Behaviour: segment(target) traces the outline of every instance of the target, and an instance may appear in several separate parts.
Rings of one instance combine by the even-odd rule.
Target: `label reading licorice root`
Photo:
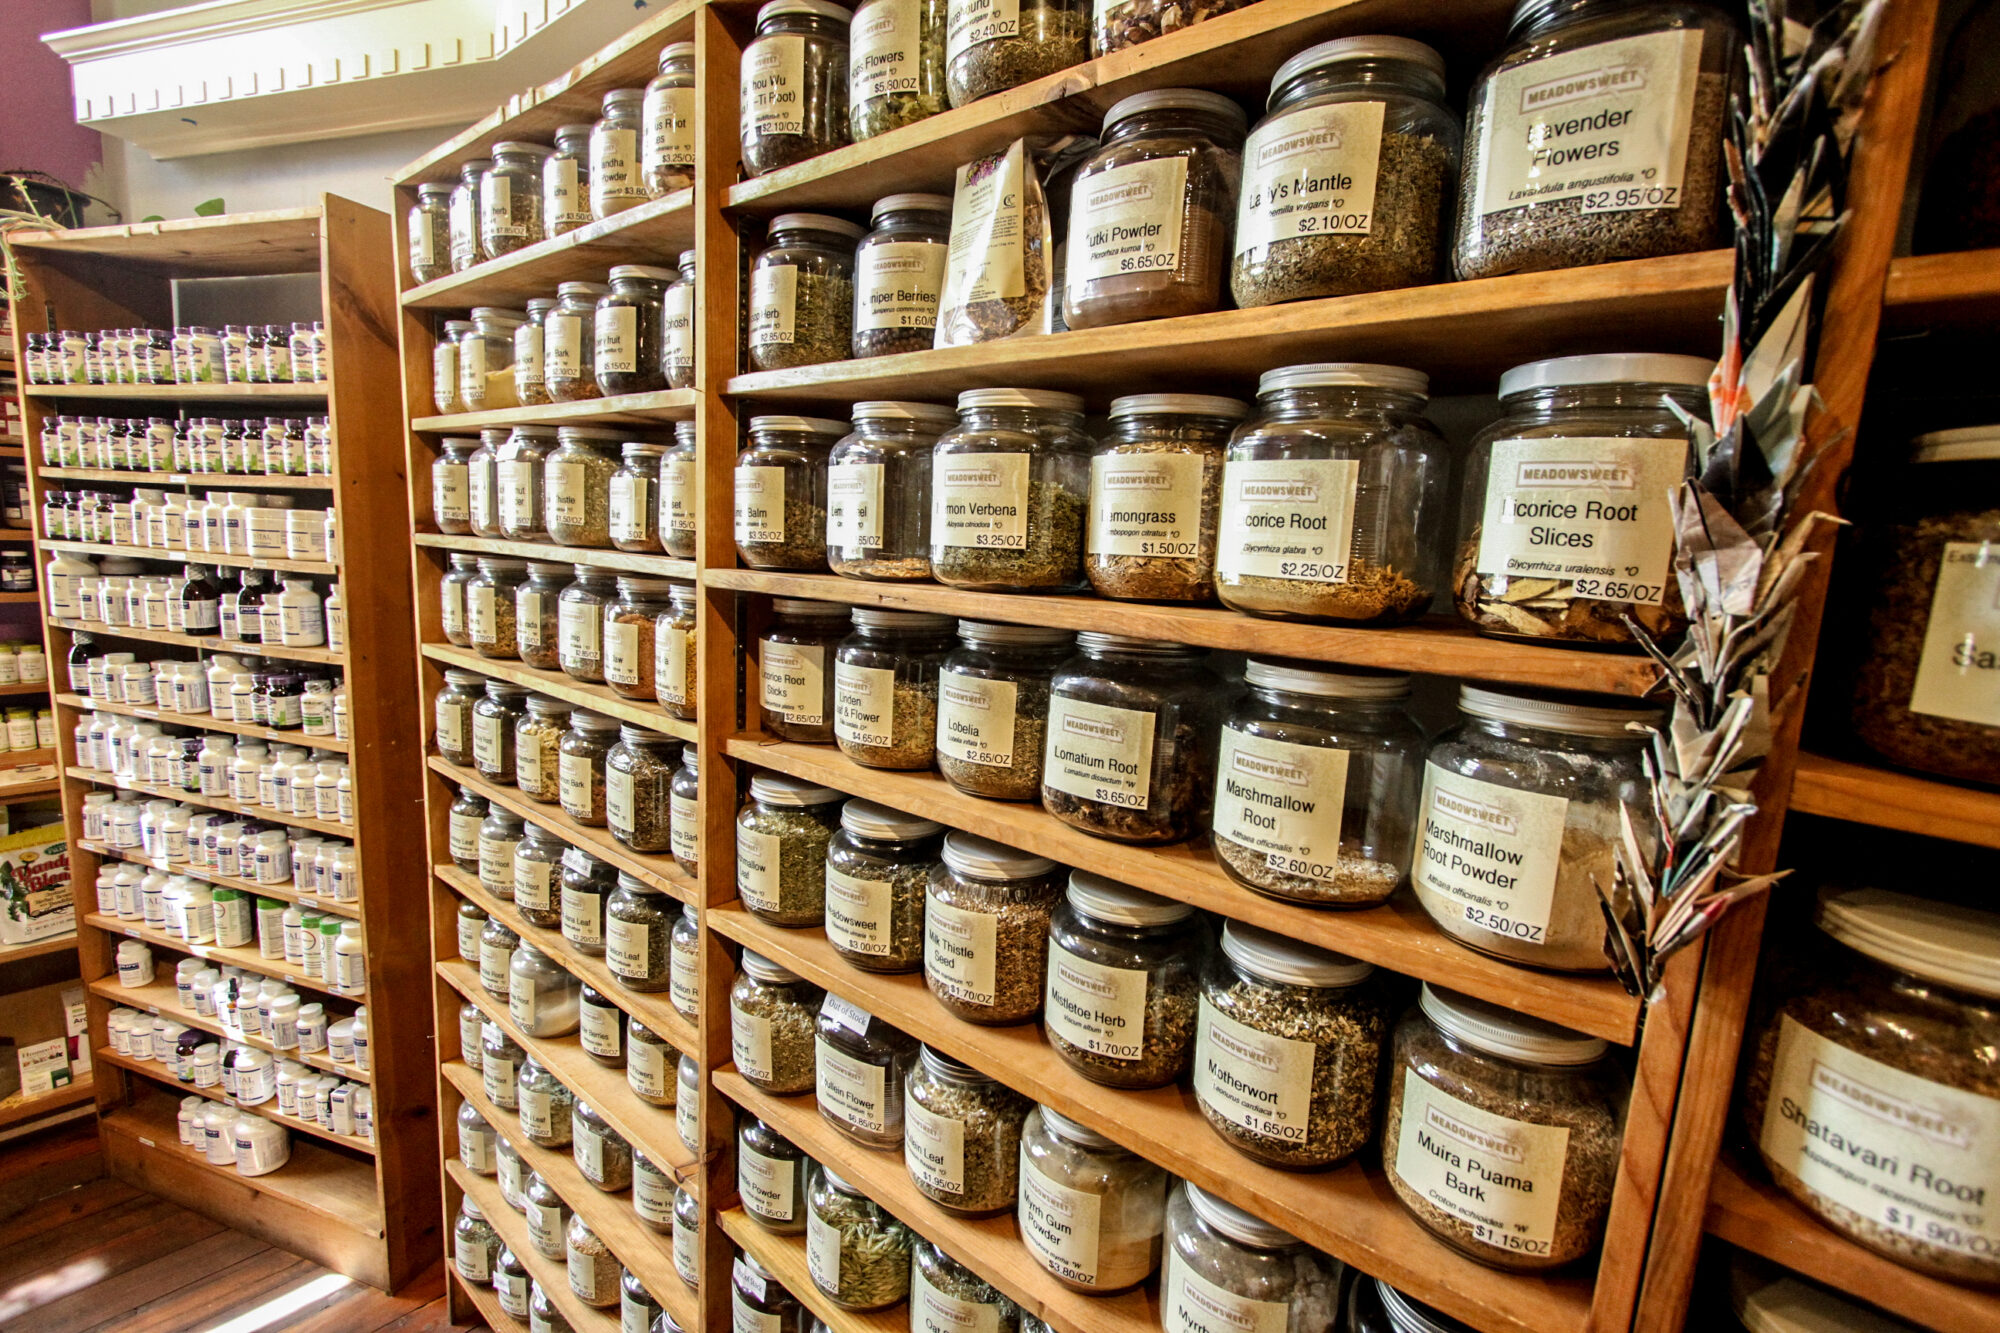
[[[1224,472],[1217,573],[1225,581],[1256,577],[1336,584],[1348,582],[1359,462],[1354,460],[1227,461]]]
[[[1493,590],[1505,600],[1532,603],[1535,596],[1574,597],[1655,606],[1663,603],[1673,552],[1672,493],[1682,480],[1687,450],[1683,441],[1571,436],[1564,439],[1507,439],[1494,442],[1488,471],[1476,569],[1485,578],[1504,581]]]

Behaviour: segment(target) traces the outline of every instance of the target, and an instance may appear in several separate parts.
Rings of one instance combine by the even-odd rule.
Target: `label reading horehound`
[[[933,988],[966,1004],[989,1006],[995,1004],[996,938],[996,918],[989,914],[969,911],[945,904],[932,895],[928,898],[925,925],[925,977]]]
[[[1509,579],[1505,591],[1510,600],[1537,590],[1513,580],[1552,580],[1548,593],[1563,595],[1558,585],[1573,584],[1576,597],[1659,606],[1669,577],[1673,542],[1672,494],[1683,479],[1686,449],[1679,441],[1574,436],[1566,439],[1500,439],[1491,448],[1477,569],[1485,577]]]
[[[752,271],[748,342],[751,347],[789,346],[795,339],[798,268],[792,265],[763,265]]]
[[[913,1271],[910,1305],[910,1333],[999,1333],[1001,1311],[998,1305],[970,1301],[941,1292],[930,1283],[919,1268]]]
[[[835,733],[837,738],[852,744],[875,747],[889,747],[893,742],[895,676],[894,669],[862,667],[842,662],[835,662]]]
[[[1858,1053],[1817,1034],[1787,1015],[1782,1019],[1760,1139],[1763,1154],[1814,1193],[1910,1240],[1990,1262],[2000,1250],[2000,1215],[1992,1206],[2000,1196],[2000,1099],[1929,1081]]]
[[[1187,182],[1187,158],[1178,155],[1139,161],[1099,171],[1075,182],[1067,243],[1067,276],[1069,299],[1073,304],[1087,296],[1087,283],[1135,273],[1177,273],[1183,256]]]
[[[805,132],[805,35],[781,33],[761,36],[744,51],[741,70],[740,121],[748,141],[767,135],[799,135]]]
[[[891,881],[858,877],[829,865],[825,873],[825,932],[830,943],[845,952],[874,956],[886,956],[891,952],[893,939],[891,918],[892,886]]]
[[[1306,1143],[1316,1048],[1312,1043],[1262,1032],[1219,1012],[1205,996],[1200,1002],[1192,1084],[1198,1099],[1210,1112],[1252,1134],[1286,1144]]]
[[[1355,460],[1266,460],[1227,462],[1224,471],[1217,572],[1224,579],[1258,577],[1336,584],[1348,581],[1359,462]]]
[[[912,1098],[906,1101],[904,1154],[907,1168],[914,1179],[933,1193],[954,1196],[964,1193],[964,1121],[937,1115]]]
[[[1019,0],[950,0],[947,15],[947,63],[952,63],[976,45],[1019,36]]]
[[[773,1070],[771,1022],[768,1018],[747,1014],[732,1006],[731,1013],[732,1058],[746,1078],[769,1081],[775,1075]]]
[[[760,644],[760,672],[762,708],[780,715],[795,726],[825,725],[824,646],[787,644],[766,640]]]
[[[1278,242],[1310,235],[1367,235],[1372,229],[1386,103],[1375,101],[1354,101],[1287,111],[1259,127],[1246,141],[1234,249],[1239,256]]]
[[[778,1221],[791,1221],[795,1215],[795,1168],[793,1163],[767,1156],[746,1145],[740,1146],[738,1161],[738,1189],[748,1207],[761,1218]]]
[[[1945,543],[1932,597],[1924,640],[1908,707],[1913,712],[1988,725],[2000,725],[2000,543],[1950,542]]]
[[[942,309],[958,309],[973,303],[1020,297],[1025,294],[1025,193],[1027,168],[1024,143],[1017,141],[1004,153],[976,160],[957,170],[944,288],[939,302]],[[952,5],[951,34],[960,33],[960,10],[1007,11],[1009,26],[1017,26],[1017,0],[964,0]]]
[[[1529,61],[1498,72],[1486,84],[1473,194],[1481,217],[1530,205],[1576,198],[1583,214],[1680,207],[1703,37],[1697,28],[1618,39]]]
[[[822,1292],[839,1290],[841,1234],[838,1228],[826,1222],[815,1212],[809,1210],[807,1218],[807,1255],[809,1275],[814,1283]]]
[[[778,836],[754,831],[738,824],[736,835],[737,861],[737,884],[739,895],[747,906],[753,909],[776,912],[780,901],[781,842]]]
[[[828,545],[832,548],[847,550],[878,550],[883,545],[883,491],[884,465],[877,463],[836,463],[828,469]]]
[[[900,1127],[900,1117],[890,1105],[886,1083],[886,1069],[854,1058],[835,1049],[823,1039],[816,1041],[816,1093],[821,1113],[867,1133],[881,1135]]]
[[[1166,1247],[1161,1289],[1161,1333],[1288,1333],[1291,1306],[1285,1301],[1265,1301],[1246,1297],[1212,1283],[1193,1270],[1170,1240]]]
[[[1092,459],[1090,518],[1087,550],[1092,555],[1193,558],[1200,550],[1204,459],[1193,455],[1148,453],[1100,454]]]
[[[1102,1196],[1071,1188],[1046,1178],[1034,1164],[1024,1143],[1020,1149],[1017,1223],[1026,1246],[1052,1273],[1085,1287],[1097,1284]]]
[[[1526,1123],[1497,1115],[1457,1099],[1407,1069],[1403,1071],[1403,1107],[1398,1141],[1394,1146],[1396,1174],[1433,1207],[1465,1221],[1478,1241],[1520,1255],[1547,1257],[1551,1251],[1563,1181],[1569,1129]]]
[[[1143,970],[1108,967],[1054,947],[1049,950],[1045,1002],[1046,1019],[1051,1035],[1092,1054],[1114,1060],[1137,1061],[1143,1054],[1148,974]]]
[[[979,453],[939,458],[934,467],[932,525],[934,545],[983,549],[1026,550],[1032,457],[1025,453]]]
[[[735,540],[740,543],[782,543],[785,539],[785,480],[783,467],[739,466],[734,470],[734,522]]]
[[[633,374],[638,367],[637,309],[627,304],[597,310],[594,328],[594,368],[600,379],[609,374]],[[573,465],[581,478],[583,471],[582,465]]]
[[[1222,731],[1212,822],[1214,834],[1264,855],[1266,867],[1278,873],[1329,882],[1336,874],[1349,761],[1348,751],[1281,741],[1226,726]]]
[[[934,328],[946,276],[948,246],[934,241],[879,241],[857,251],[855,273],[855,332],[869,332],[887,329]]]
[[[1010,681],[992,680],[947,670],[939,674],[939,719],[936,745],[940,754],[959,761],[997,767],[1010,767],[1014,760],[1014,723],[1018,687]]]
[[[1478,929],[1534,943],[1545,939],[1554,896],[1569,802],[1566,798],[1505,787],[1458,774],[1428,762],[1420,803],[1419,849],[1412,875],[1413,886],[1432,913],[1457,918]]]
[[[1044,760],[1044,785],[1080,798],[1127,809],[1145,810],[1153,772],[1155,714],[1051,695]]]

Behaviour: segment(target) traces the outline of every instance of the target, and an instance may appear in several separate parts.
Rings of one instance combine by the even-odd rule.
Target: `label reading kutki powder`
[[[761,643],[761,696],[763,709],[782,716],[794,726],[816,726],[825,724],[824,646],[787,644],[766,640]]]
[[[937,748],[941,755],[958,761],[997,767],[1010,767],[1014,759],[1014,723],[1018,688],[1013,682],[987,679],[944,669],[939,676],[939,716]]]
[[[1304,1144],[1308,1131],[1315,1047],[1312,1043],[1269,1034],[1249,1027],[1219,1012],[1205,996],[1200,1003],[1192,1083],[1198,1099],[1210,1112],[1252,1134],[1287,1144]]]
[[[1510,581],[1495,588],[1513,602],[1544,595],[1661,605],[1670,573],[1673,539],[1672,494],[1682,481],[1687,447],[1682,442],[1598,437],[1542,440],[1506,439],[1492,445],[1477,566],[1483,577]],[[1547,582],[1518,585],[1512,580]]]
[[[794,1197],[795,1172],[793,1163],[767,1156],[746,1145],[739,1145],[738,1170],[738,1188],[748,1208],[762,1218],[779,1221],[791,1221],[795,1215],[796,1201]]]
[[[771,1043],[771,1024],[768,1018],[747,1014],[732,1007],[731,1014],[732,1055],[735,1063],[747,1079],[768,1081],[774,1077]]]
[[[1913,712],[1988,725],[2000,725],[2000,544],[1975,542],[1945,542],[1908,709]]]
[[[828,547],[845,550],[875,550],[883,546],[883,486],[884,464],[838,463],[828,469]]]
[[[1178,271],[1182,260],[1187,183],[1187,158],[1171,156],[1130,163],[1100,171],[1075,182],[1067,243],[1068,297],[1073,304],[1087,297],[1088,283],[1128,274]]]
[[[745,139],[752,141],[767,135],[798,135],[804,133],[805,54],[806,40],[803,34],[763,34],[743,53],[740,119]]]
[[[895,1128],[886,1091],[886,1069],[854,1058],[831,1047],[823,1038],[816,1042],[816,1093],[821,1113],[864,1132],[881,1135]]]
[[[794,341],[796,330],[796,301],[798,270],[794,265],[764,265],[753,270],[749,319],[749,344],[752,348],[789,345]]]
[[[1480,1242],[1515,1253],[1546,1258],[1551,1252],[1565,1167],[1569,1130],[1563,1127],[1529,1124],[1497,1115],[1452,1097],[1407,1068],[1403,1073],[1403,1108],[1398,1142],[1394,1145],[1396,1174],[1435,1208],[1465,1221]]]
[[[869,668],[836,661],[835,672],[835,733],[837,738],[856,745],[887,748],[893,744],[895,674],[892,668]]]
[[[1146,971],[1108,967],[1052,947],[1049,953],[1046,983],[1046,1020],[1051,1035],[1092,1054],[1115,1060],[1138,1061],[1143,1054],[1147,985]]]
[[[1347,582],[1359,464],[1357,460],[1228,461],[1224,472],[1217,571],[1222,580],[1259,577],[1336,584]]]
[[[983,453],[943,457],[934,464],[932,541],[935,546],[1006,550],[1026,550],[1031,456],[1025,453]]]
[[[1071,1188],[1047,1179],[1033,1163],[1024,1143],[1019,1158],[1019,1195],[1017,1220],[1024,1243],[1049,1270],[1079,1285],[1090,1286],[1097,1283],[1101,1196]]]
[[[1249,734],[1232,726],[1222,730],[1212,822],[1213,834],[1264,855],[1266,867],[1278,873],[1329,882],[1336,873],[1350,753],[1344,750],[1297,744]]]
[[[1089,554],[1134,557],[1195,557],[1200,551],[1204,459],[1194,455],[1150,453],[1099,454],[1092,459],[1090,518],[1087,549]]]
[[[970,1301],[949,1295],[933,1287],[919,1269],[913,1271],[910,1305],[910,1333],[999,1333],[1000,1308],[996,1305]]]
[[[934,328],[946,276],[948,245],[925,241],[882,241],[867,245],[856,252],[855,309],[857,333],[889,329]]]
[[[1153,768],[1155,714],[1051,695],[1044,761],[1044,785],[1080,798],[1122,808],[1141,810],[1146,809]]]
[[[945,904],[932,895],[927,900],[925,927],[925,975],[932,988],[970,1005],[992,1006],[995,1002],[996,918],[989,914],[969,911]]]
[[[784,469],[777,467],[740,466],[735,469],[734,502],[734,520],[735,540],[742,544],[781,543],[785,538],[785,518]]]
[[[1246,139],[1234,250],[1240,256],[1277,242],[1313,235],[1365,235],[1371,232],[1386,104],[1378,101],[1356,101],[1291,110],[1272,118]]]
[[[935,1114],[912,1098],[906,1101],[904,1151],[906,1166],[912,1177],[932,1193],[953,1196],[964,1193],[964,1122]]]
[[[738,824],[736,836],[737,860],[737,883],[740,896],[746,905],[754,910],[777,912],[780,901],[781,841],[777,835],[758,832]]]
[[[1504,787],[1455,773],[1428,762],[1420,803],[1419,849],[1412,875],[1413,885],[1432,913],[1457,918],[1478,929],[1533,943],[1545,939],[1556,885],[1568,806],[1567,798]]]
[[[1163,1333],[1288,1333],[1290,1310],[1288,1302],[1255,1300],[1220,1287],[1193,1270],[1169,1240],[1166,1250],[1161,1290],[1161,1321]]]
[[[825,873],[825,932],[830,943],[844,952],[874,956],[886,956],[891,952],[893,939],[891,922],[892,884],[889,880],[861,878],[829,865]]]

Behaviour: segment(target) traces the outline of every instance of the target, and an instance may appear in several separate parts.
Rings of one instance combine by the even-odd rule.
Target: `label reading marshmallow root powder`
[[[1687,449],[1681,441],[1572,436],[1564,439],[1504,439],[1492,445],[1476,568],[1487,579],[1554,581],[1544,591],[1551,594],[1654,606],[1661,605],[1670,572],[1673,541],[1672,493],[1682,481]],[[1495,591],[1536,594],[1508,583]]]
[[[1945,542],[1908,709],[1913,712],[1988,725],[2000,725],[2000,649],[2000,544],[1976,542]]]
[[[1225,465],[1217,575],[1225,581],[1256,577],[1336,584],[1348,582],[1355,500],[1360,466],[1357,460],[1232,461]]]
[[[1554,897],[1569,801],[1565,798],[1505,787],[1460,775],[1429,762],[1420,802],[1421,838],[1411,881],[1427,910],[1438,917],[1459,919],[1478,929],[1529,942],[1545,941]]]
[[[1145,810],[1152,778],[1155,714],[1057,696],[1051,696],[1044,764],[1044,785],[1077,797],[1126,809]]]
[[[1565,1168],[1569,1129],[1521,1122],[1477,1108],[1436,1088],[1413,1070],[1405,1069],[1399,1141],[1393,1146],[1396,1175],[1434,1208],[1465,1221],[1478,1241],[1514,1253],[1547,1258],[1551,1253]]]

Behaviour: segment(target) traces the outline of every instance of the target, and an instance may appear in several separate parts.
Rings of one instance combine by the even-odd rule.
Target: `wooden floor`
[[[389,1297],[105,1175],[93,1123],[87,1121],[0,1145],[0,1330],[13,1333],[311,1333],[440,1333],[467,1326],[449,1324],[436,1275],[407,1296]]]

